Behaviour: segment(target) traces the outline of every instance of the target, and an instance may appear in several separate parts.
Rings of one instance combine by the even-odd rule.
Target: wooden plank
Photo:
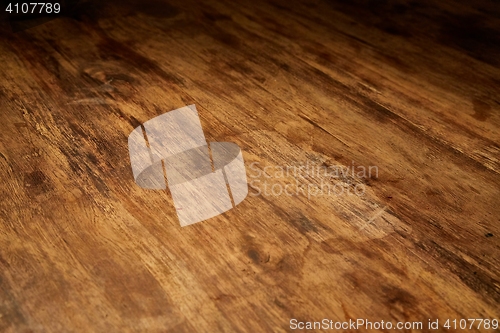
[[[376,3],[365,1],[270,1],[234,2],[157,1],[83,2],[73,16],[62,17],[24,31],[3,33],[0,39],[0,106],[3,118],[0,140],[0,331],[13,332],[110,331],[185,332],[289,332],[291,319],[303,321],[364,319],[395,322],[456,319],[500,317],[500,101],[498,95],[500,84],[500,7],[495,2],[438,1],[391,1]],[[242,148],[251,194],[237,207],[217,217],[181,229],[170,192],[145,190],[133,183],[126,138],[133,129],[153,117],[189,104],[196,104],[207,141],[232,141]],[[344,184],[344,193],[319,194],[314,190],[326,184]],[[313,171],[349,169],[347,174],[334,177]],[[377,171],[368,176],[356,173],[371,166]],[[298,174],[279,174],[284,170],[296,170]],[[291,195],[279,193],[288,185]],[[355,189],[364,189],[360,195],[351,195]]]

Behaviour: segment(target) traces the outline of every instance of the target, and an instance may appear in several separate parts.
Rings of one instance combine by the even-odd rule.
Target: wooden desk
[[[24,31],[3,33],[0,39],[0,199],[0,332],[290,332],[290,321],[345,321],[363,319],[394,322],[440,320],[440,331],[446,319],[500,318],[500,6],[493,1],[301,1],[156,1],[133,2],[129,1],[86,2],[71,16],[62,17]],[[249,182],[258,179],[243,202],[227,213],[181,229],[169,191],[145,190],[133,183],[126,138],[136,126],[162,113],[196,103],[207,140],[236,142],[243,151]],[[273,171],[308,165],[322,169],[376,167],[378,174],[335,177],[311,174],[277,176]],[[324,182],[363,190],[356,194],[315,194],[301,190],[277,195],[278,188],[291,184],[316,190]],[[261,193],[265,184],[276,189],[274,195]],[[270,178],[257,174],[265,168]]]

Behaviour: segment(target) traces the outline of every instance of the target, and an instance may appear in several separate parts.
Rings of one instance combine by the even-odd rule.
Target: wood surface
[[[361,318],[396,322],[500,317],[500,3],[493,1],[321,1],[254,0],[250,1],[83,1],[75,12],[23,31],[2,33],[0,37],[0,305],[0,332],[290,332],[290,320],[311,321],[326,318],[337,321]],[[236,142],[242,150],[249,182],[255,175],[252,164],[261,170],[302,165],[360,167],[376,166],[379,174],[368,178],[350,174],[341,181],[349,186],[365,185],[365,195],[260,195],[251,187],[247,198],[230,212],[181,229],[169,191],[142,189],[133,182],[126,137],[136,127],[155,116],[195,103],[207,140]],[[287,177],[259,178],[280,186],[297,180],[303,186],[331,180],[324,177]]]

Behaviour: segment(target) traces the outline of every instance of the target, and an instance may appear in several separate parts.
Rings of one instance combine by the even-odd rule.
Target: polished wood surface
[[[284,1],[147,1],[82,2],[74,13],[23,31],[2,33],[0,37],[0,180],[0,332],[290,332],[290,319],[302,321],[365,319],[397,322],[500,317],[500,5],[493,1]],[[305,165],[359,167],[377,166],[378,174],[367,178],[350,173],[341,180],[346,186],[364,185],[365,195],[264,195],[251,186],[248,197],[234,209],[208,220],[181,229],[169,191],[144,190],[133,182],[126,137],[136,127],[159,114],[195,103],[208,141],[234,141],[242,149],[249,181],[254,180],[258,171]],[[301,177],[272,175],[258,179],[280,186],[296,181],[305,186],[332,180],[325,176]]]

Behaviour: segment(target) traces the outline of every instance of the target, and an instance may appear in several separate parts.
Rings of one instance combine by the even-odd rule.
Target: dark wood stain
[[[473,117],[478,120],[481,121],[486,121],[491,115],[491,106],[482,100],[477,98],[473,100],[473,106],[474,112]]]

